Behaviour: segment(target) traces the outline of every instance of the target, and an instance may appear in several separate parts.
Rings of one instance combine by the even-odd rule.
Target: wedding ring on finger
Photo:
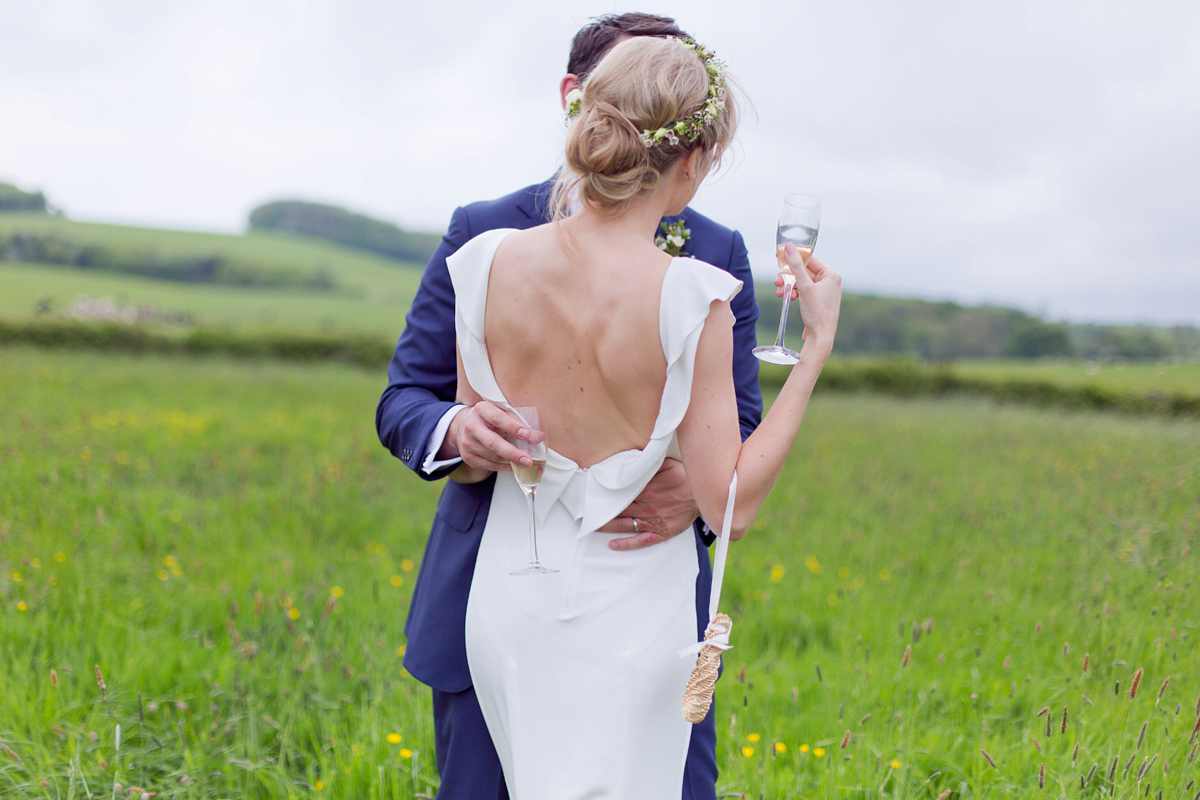
[[[637,518],[633,518],[632,520],[635,533],[640,533],[639,522]]]

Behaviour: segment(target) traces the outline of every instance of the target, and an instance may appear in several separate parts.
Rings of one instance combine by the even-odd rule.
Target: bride
[[[460,402],[537,408],[548,453],[544,475],[535,495],[541,560],[557,573],[512,574],[527,562],[529,520],[524,498],[511,472],[499,474],[476,565],[467,612],[467,647],[472,679],[513,800],[608,798],[658,800],[680,796],[690,729],[679,708],[692,660],[677,654],[695,640],[695,553],[691,537],[676,536],[654,547],[628,552],[613,551],[597,529],[628,506],[668,456],[682,460],[702,517],[720,531],[732,475],[738,474],[731,538],[742,537],[781,471],[834,336],[841,298],[841,277],[814,258],[806,265],[789,245],[787,257],[798,277],[798,302],[805,324],[803,354],[756,433],[741,442],[731,369],[733,318],[728,304],[741,282],[708,263],[668,256],[653,244],[661,218],[681,212],[734,137],[738,113],[720,65],[707,50],[689,41],[640,37],[617,44],[588,78],[567,136],[566,163],[556,189],[556,221],[524,231],[497,229],[473,239],[448,261],[455,290]],[[463,466],[455,479],[478,480],[485,474]]]

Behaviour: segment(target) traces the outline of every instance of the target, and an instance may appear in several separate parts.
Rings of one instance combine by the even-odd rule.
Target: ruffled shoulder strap
[[[742,282],[720,268],[694,259],[676,258],[672,262],[663,281],[660,314],[660,337],[667,366],[667,377],[660,414],[655,426],[654,438],[675,430],[685,416],[690,400],[694,364],[699,338],[713,302],[730,300],[742,289]]]
[[[516,229],[496,229],[476,236],[447,258],[447,265],[455,293],[455,331],[467,376],[472,388],[487,400],[497,403],[506,403],[492,372],[484,336],[484,326],[490,269],[500,242]]]

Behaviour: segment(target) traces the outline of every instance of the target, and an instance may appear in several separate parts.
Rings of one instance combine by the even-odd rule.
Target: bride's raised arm
[[[733,319],[727,302],[713,303],[698,343],[689,409],[678,431],[682,460],[702,517],[715,530],[720,530],[732,474],[736,467],[739,478],[731,537],[736,540],[744,535],[779,475],[796,436],[819,373],[831,351],[841,300],[841,277],[814,256],[806,267],[790,244],[787,258],[797,276],[798,303],[805,325],[802,359],[793,369],[761,425],[745,442],[741,442],[731,368]]]

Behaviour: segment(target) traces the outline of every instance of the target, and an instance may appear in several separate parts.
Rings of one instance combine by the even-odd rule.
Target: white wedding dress
[[[661,800],[680,797],[691,726],[681,716],[681,698],[695,658],[680,658],[679,651],[697,641],[695,582],[698,570],[694,537],[680,534],[662,544],[626,553],[608,548],[612,535],[594,532],[617,515],[641,492],[667,456],[679,457],[676,431],[689,405],[697,342],[713,301],[732,299],[742,283],[716,267],[692,259],[674,258],[662,285],[659,331],[667,368],[663,397],[651,439],[644,449],[621,451],[586,469],[551,449],[536,497],[541,562],[560,571],[541,575],[510,575],[528,562],[528,506],[511,472],[499,472],[474,572],[467,613],[466,642],[472,680],[513,800]],[[484,317],[490,268],[497,246],[512,230],[500,229],[474,238],[448,260],[456,298],[456,334],[467,379],[479,396],[499,405],[508,405],[493,374],[484,337]]]

